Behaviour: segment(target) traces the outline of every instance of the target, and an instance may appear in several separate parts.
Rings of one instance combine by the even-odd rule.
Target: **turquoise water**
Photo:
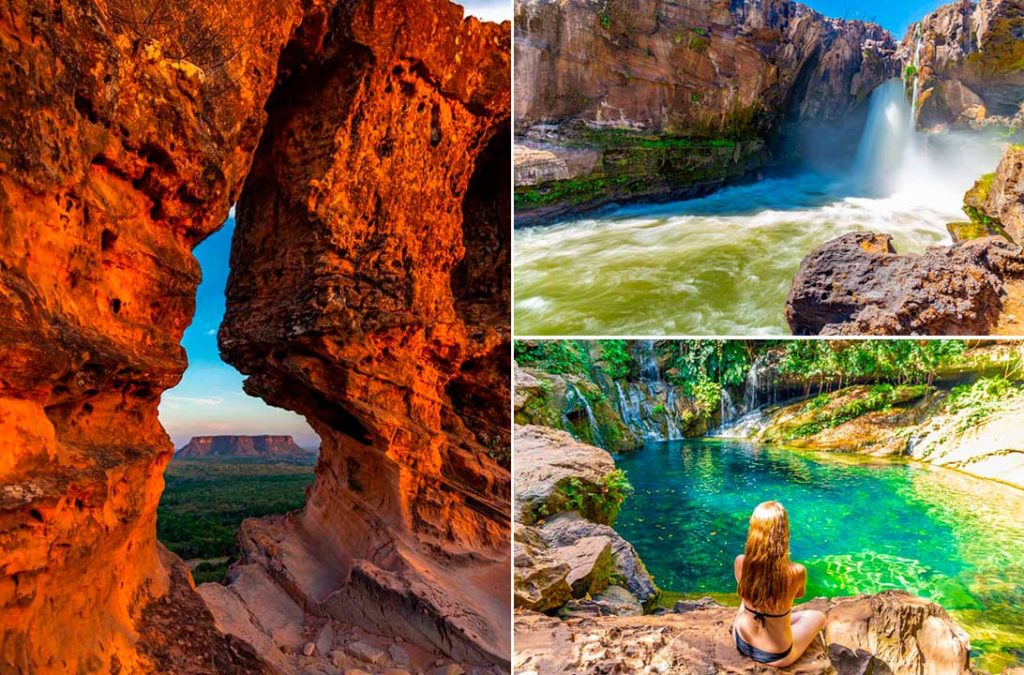
[[[615,528],[634,545],[662,589],[685,594],[734,594],[733,559],[742,553],[750,511],[759,503],[773,498],[783,503],[790,513],[792,558],[808,567],[808,597],[853,595],[898,588],[940,602],[971,635],[976,666],[999,673],[1007,666],[1024,662],[1024,491],[950,471],[910,464],[830,454],[792,452],[729,439],[704,439],[649,444],[638,453],[616,457],[617,465],[626,472],[636,491],[624,506]]]

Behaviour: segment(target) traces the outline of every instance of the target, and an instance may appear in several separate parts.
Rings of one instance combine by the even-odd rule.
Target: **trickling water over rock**
[[[671,198],[705,193],[771,162],[770,146],[785,121],[812,124],[842,120],[879,84],[896,75],[895,38],[875,24],[829,19],[795,2],[740,3],[717,0],[689,0],[674,3],[613,1],[599,4],[581,1],[518,0],[516,4],[516,181],[517,223],[535,222],[617,200]],[[819,146],[843,135],[818,135],[814,141]]]
[[[926,127],[948,124],[977,128],[994,124],[1019,129],[1024,121],[1021,106],[1024,100],[1024,3],[1019,0],[960,0],[941,7],[910,27],[896,56],[908,67],[907,74],[920,92],[920,106],[916,113],[919,123]]]

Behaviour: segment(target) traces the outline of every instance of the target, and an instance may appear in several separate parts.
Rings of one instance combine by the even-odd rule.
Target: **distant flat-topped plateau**
[[[293,457],[299,455],[311,455],[310,451],[297,445],[291,436],[281,435],[241,436],[231,435],[223,436],[203,436],[193,437],[188,444],[178,450],[176,454],[177,458],[242,457]]]

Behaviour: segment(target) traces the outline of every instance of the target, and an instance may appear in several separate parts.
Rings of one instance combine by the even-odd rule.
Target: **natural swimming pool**
[[[1024,491],[951,471],[907,463],[832,454],[798,452],[731,439],[700,439],[647,444],[640,452],[615,457],[617,466],[625,471],[636,492],[625,502],[615,528],[634,545],[662,590],[691,595],[711,594],[721,602],[737,601],[732,567],[735,556],[743,551],[749,515],[756,504],[773,498],[782,502],[790,512],[792,558],[808,567],[808,596],[844,596],[898,588],[934,600],[945,607],[970,635],[976,665],[993,673],[1024,662]]]

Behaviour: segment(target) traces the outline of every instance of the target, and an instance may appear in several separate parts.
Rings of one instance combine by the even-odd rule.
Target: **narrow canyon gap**
[[[478,664],[507,661],[507,597],[482,577],[508,565],[508,196],[482,177],[501,174],[499,134],[509,129],[508,27],[461,19],[461,9],[442,1],[277,2],[234,5],[149,5],[141,20],[128,2],[100,5],[14,0],[0,23],[3,91],[0,112],[0,434],[6,441],[0,468],[0,670],[20,672],[149,672],[178,658],[197,672],[255,672],[261,664],[251,646],[216,629],[233,617],[212,616],[189,587],[179,561],[157,546],[155,511],[173,448],[156,415],[160,394],[179,380],[186,364],[179,340],[192,317],[199,270],[190,250],[225,221],[230,205],[240,198],[227,319],[220,338],[226,357],[250,376],[248,391],[304,415],[324,438],[323,457],[305,515],[266,523],[267,534],[315,545],[327,577],[314,578],[326,611],[383,610],[354,619],[372,626],[415,607],[419,617],[394,631]],[[481,577],[446,586],[442,573],[472,565]]]

